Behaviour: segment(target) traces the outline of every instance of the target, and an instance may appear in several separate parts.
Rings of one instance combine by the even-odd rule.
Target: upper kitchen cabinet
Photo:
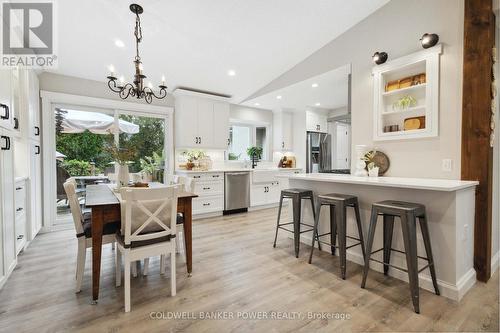
[[[306,127],[307,131],[321,132],[326,133],[328,130],[327,119],[327,115],[322,113],[319,111],[306,111]]]
[[[219,97],[196,93],[178,89],[174,92],[175,96],[175,136],[176,140],[175,145],[178,148],[195,148],[218,149],[227,149],[228,144],[229,122],[229,103],[220,99]]]
[[[412,139],[438,136],[439,104],[439,58],[442,51],[442,46],[438,45],[391,61],[373,68],[374,90],[374,124],[373,124],[374,141]]]
[[[7,69],[1,69],[0,72],[0,127],[2,127],[9,130],[13,130],[15,126],[15,116],[14,112],[15,108],[14,103],[14,96],[15,78],[13,70]]]
[[[273,112],[273,128],[274,138],[273,142],[275,151],[289,151],[293,150],[293,133],[292,135],[293,127],[293,116],[291,113],[283,111]]]

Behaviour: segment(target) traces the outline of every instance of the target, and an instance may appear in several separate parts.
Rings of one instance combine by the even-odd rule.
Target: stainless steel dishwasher
[[[248,207],[250,206],[250,172],[225,172],[225,191],[224,210],[224,214],[228,214],[248,211]]]

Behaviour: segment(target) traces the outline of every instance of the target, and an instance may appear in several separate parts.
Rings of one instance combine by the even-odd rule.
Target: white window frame
[[[272,143],[270,137],[271,132],[270,131],[271,126],[267,123],[254,122],[239,120],[230,120],[230,127],[235,126],[250,127],[251,137],[250,143],[251,141],[252,147],[256,145],[256,127],[262,127],[266,128],[266,141],[265,145],[266,147],[265,151],[268,155],[260,161],[272,161],[272,154],[271,145]],[[226,162],[241,162],[242,160],[228,160],[229,148],[226,155]],[[249,160],[248,156],[243,160]]]
[[[56,180],[56,163],[55,154],[56,150],[55,133],[55,108],[66,105],[77,106],[84,110],[100,110],[100,112],[108,110],[114,114],[129,113],[151,117],[165,117],[165,145],[167,152],[168,163],[166,166],[165,175],[173,172],[174,166],[173,123],[174,107],[159,106],[92,97],[45,91],[41,90],[40,94],[42,102],[42,108],[41,112],[42,120],[42,171],[43,179],[42,184],[43,194],[43,209],[42,232],[48,232],[54,230],[54,224],[57,216],[55,201],[57,195]]]

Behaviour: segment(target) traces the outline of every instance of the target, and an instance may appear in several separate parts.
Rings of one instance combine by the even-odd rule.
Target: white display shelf
[[[389,96],[398,94],[403,93],[407,93],[416,90],[423,89],[428,85],[425,83],[421,83],[423,84],[420,84],[404,88],[394,90],[382,93],[383,96]]]
[[[372,72],[374,79],[374,104],[373,137],[374,141],[399,140],[433,137],[438,136],[439,106],[439,57],[442,52],[442,45],[437,45],[431,48],[419,51],[374,67]],[[425,73],[425,83],[386,92],[385,87],[388,82],[420,74]],[[383,132],[385,126],[398,125],[400,129],[404,129],[404,120],[409,117],[425,116],[425,128],[406,131],[402,130],[394,132]],[[392,105],[405,95],[411,95],[417,102],[417,106],[402,110],[392,110]]]

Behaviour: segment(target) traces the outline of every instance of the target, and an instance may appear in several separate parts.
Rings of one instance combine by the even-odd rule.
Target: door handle
[[[228,137],[227,141],[228,141],[227,145],[230,146],[230,139]]]
[[[5,109],[5,114],[0,117],[0,119],[9,119],[10,117],[10,112],[9,107],[5,104],[0,104],[0,107]]]
[[[195,137],[195,144],[198,144],[198,137]]]
[[[6,143],[5,147],[1,147],[1,150],[10,150],[11,146],[10,137],[6,136],[0,136],[0,138],[5,139],[5,145]]]
[[[19,212],[23,210],[24,209],[20,207],[16,209],[16,212]]]
[[[35,146],[36,150],[35,155],[41,154],[40,153],[40,146],[37,145]]]
[[[15,117],[14,118],[14,129],[19,129],[19,119]]]
[[[282,143],[282,148],[284,148],[285,144],[284,145],[284,140]]]
[[[202,137],[199,137],[199,142],[201,145],[202,141]]]
[[[40,134],[40,128],[37,126],[35,126],[34,130],[35,128],[35,136],[39,136]]]

